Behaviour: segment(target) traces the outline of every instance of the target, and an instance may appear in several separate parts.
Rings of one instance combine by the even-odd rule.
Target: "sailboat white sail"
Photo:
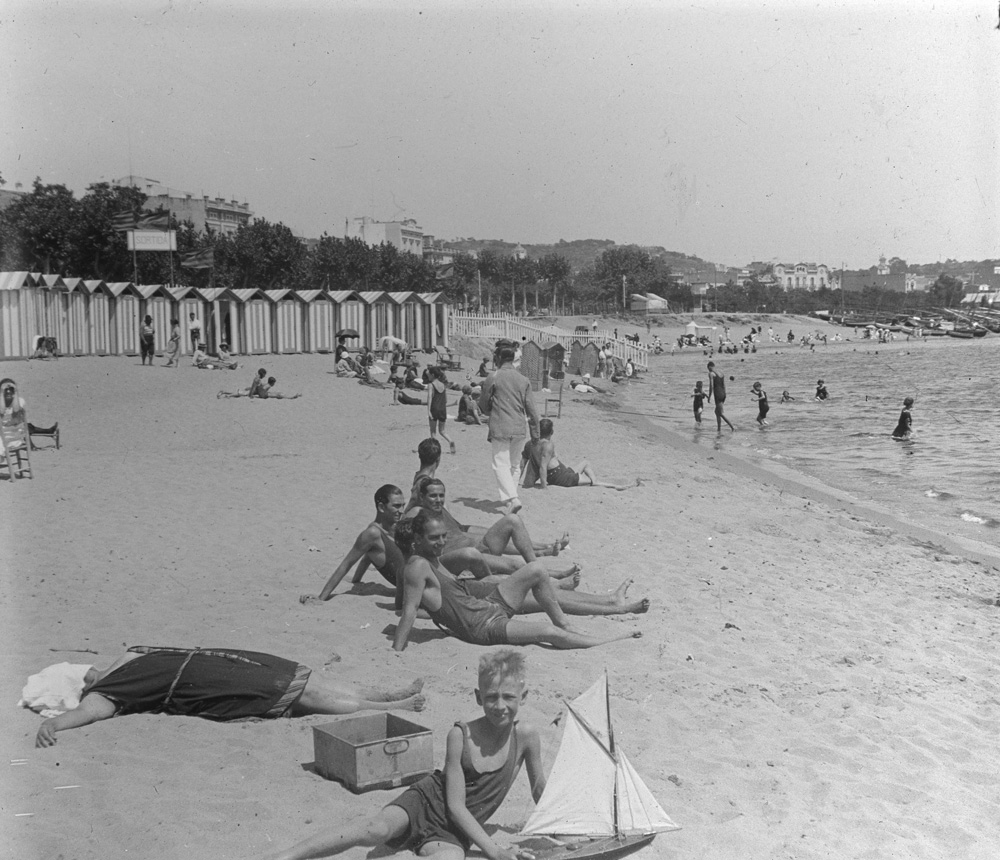
[[[652,834],[679,829],[655,799],[620,749],[615,745],[608,692],[608,681],[606,673],[589,689],[568,705],[565,728],[556,759],[539,803],[521,831],[522,835],[547,835],[601,837],[623,837]]]

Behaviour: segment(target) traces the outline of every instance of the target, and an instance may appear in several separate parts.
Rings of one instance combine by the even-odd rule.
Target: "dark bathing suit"
[[[717,408],[724,403],[726,398],[725,381],[721,375],[715,375],[712,379],[713,396],[715,400]]]
[[[230,649],[183,649],[134,646],[128,652],[143,654],[106,675],[84,692],[99,694],[114,704],[116,716],[144,713],[196,716],[219,721],[286,716],[302,694],[310,675],[309,669],[294,662],[263,653]]]
[[[557,466],[547,470],[547,485],[565,487],[575,487],[579,486],[579,474],[569,467],[562,463]]]
[[[515,613],[500,594],[495,584],[476,581],[458,580],[446,571],[442,575],[435,571],[440,590],[442,603],[440,609],[429,613],[435,623],[457,638],[472,644],[491,646],[509,644],[506,631],[508,622]]]
[[[703,406],[706,394],[702,392],[697,392],[693,394],[693,412],[696,414],[703,410]]]
[[[764,419],[770,410],[766,393],[762,389],[760,392],[761,396],[758,401],[759,407],[759,412],[758,419]]]
[[[444,773],[439,770],[423,778],[388,805],[403,808],[409,819],[409,825],[403,835],[386,843],[394,851],[408,849],[418,853],[427,842],[444,842],[460,846],[467,852],[472,844],[448,813]],[[485,822],[496,812],[507,794],[519,770],[519,760],[516,723],[510,737],[508,758],[498,770],[480,773],[464,762],[466,756],[463,751],[462,771],[465,778],[466,807],[478,822]],[[470,738],[467,724],[455,722],[462,730],[465,742]]]
[[[447,421],[447,389],[444,388],[440,391],[433,385],[429,388],[430,404],[430,417],[437,421],[443,422]]]
[[[901,413],[897,426],[892,433],[893,438],[902,438],[911,430],[912,414],[905,408]]]

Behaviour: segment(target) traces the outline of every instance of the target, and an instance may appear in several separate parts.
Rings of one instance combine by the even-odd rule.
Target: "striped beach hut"
[[[83,279],[77,278],[64,278],[63,283],[65,290],[62,299],[66,306],[68,322],[68,337],[65,345],[60,345],[61,351],[65,354],[79,356],[92,354],[90,331],[90,294],[85,288]]]
[[[413,291],[385,293],[391,303],[392,311],[392,320],[391,329],[388,333],[405,341],[413,347],[417,342],[416,324],[420,311],[425,306]]]
[[[162,355],[168,348],[170,333],[170,320],[177,315],[174,300],[168,290],[168,286],[163,284],[137,285],[136,288],[142,299],[140,306],[140,316],[142,320],[147,314],[152,318],[154,330],[154,350],[157,355]]]
[[[111,354],[133,356],[139,354],[138,335],[141,317],[140,310],[141,294],[131,282],[113,282],[105,285],[110,297],[111,315]]]
[[[190,316],[193,312],[200,323],[202,340],[207,340],[211,332],[205,303],[193,287],[183,286],[174,286],[164,288],[173,300],[176,311],[175,315],[179,322],[181,333],[181,347],[182,353],[193,354],[193,348],[191,344],[191,321]]]
[[[363,291],[358,293],[364,307],[365,330],[358,329],[362,336],[362,342],[372,349],[376,349],[380,340],[384,335],[391,334],[391,318],[393,303],[387,298],[388,294],[384,291]]]
[[[83,280],[79,288],[88,293],[89,309],[89,334],[91,354],[104,356],[112,352],[111,324],[112,316],[112,300],[110,292],[103,280],[89,280]]]
[[[288,354],[300,353],[304,351],[305,337],[305,303],[298,293],[289,289],[264,290],[265,294],[272,303],[272,344],[275,353]]]
[[[317,289],[299,291],[299,296],[305,304],[305,351],[316,353],[332,353],[335,348],[336,305],[327,292]]]
[[[425,306],[422,314],[423,342],[420,348],[432,348],[439,344],[448,346],[448,328],[447,305],[438,301],[442,294],[441,292],[418,294],[418,297]]]
[[[216,351],[221,343],[227,344],[231,353],[237,354],[245,352],[239,323],[242,301],[228,289],[218,287],[196,288],[194,292],[202,302],[207,311],[208,319],[203,321],[203,337],[209,345],[209,351]]]
[[[271,318],[272,304],[263,291],[255,288],[243,288],[230,291],[240,303],[238,326],[245,355],[272,353],[272,327]]]
[[[57,275],[36,275],[36,312],[38,316],[40,333],[47,337],[51,337],[56,339],[60,353],[71,354],[67,348],[70,339],[69,332],[69,312],[66,297],[66,288],[61,277]]]
[[[342,291],[330,291],[329,296],[336,305],[336,319],[335,332],[345,329],[355,329],[359,334],[361,339],[351,344],[355,346],[368,345],[366,322],[366,306],[359,293],[349,290]]]
[[[34,278],[28,271],[0,272],[0,360],[9,359],[28,358],[34,352],[34,340],[38,333],[35,312]]]

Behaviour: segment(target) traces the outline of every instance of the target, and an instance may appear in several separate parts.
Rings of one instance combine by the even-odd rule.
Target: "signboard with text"
[[[127,234],[128,238],[128,251],[158,251],[163,252],[176,251],[176,231],[159,231],[129,230]]]

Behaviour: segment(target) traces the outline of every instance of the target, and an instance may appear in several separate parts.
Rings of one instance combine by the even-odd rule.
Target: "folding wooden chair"
[[[38,446],[34,442],[34,436],[45,437],[54,439],[56,448],[60,449],[60,440],[59,425],[57,421],[53,426],[47,428],[39,427],[28,422],[27,427],[30,446],[31,450],[38,450]]]
[[[563,382],[559,382],[558,387],[555,391],[544,392],[543,417],[548,417],[548,408],[550,403],[557,404],[556,418],[561,418],[561,413],[563,389]]]
[[[27,424],[25,422],[0,428],[0,447],[11,481],[15,476],[32,478],[33,474],[30,461],[30,445]]]

